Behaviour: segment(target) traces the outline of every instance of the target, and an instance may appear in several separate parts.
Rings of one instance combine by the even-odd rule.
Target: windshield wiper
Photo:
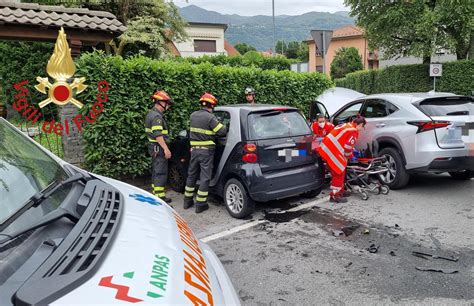
[[[65,180],[55,184],[51,185],[52,187],[48,191],[44,192],[40,192],[32,196],[23,206],[23,207],[7,219],[0,225],[0,231],[8,227],[8,226],[25,212],[31,208],[36,207],[42,203],[46,199],[56,192],[59,189],[64,186],[78,181],[83,180],[87,181],[90,177],[78,172],[72,176]],[[55,211],[51,212],[51,213],[44,216],[45,217],[49,215]],[[0,244],[3,242],[0,237]]]

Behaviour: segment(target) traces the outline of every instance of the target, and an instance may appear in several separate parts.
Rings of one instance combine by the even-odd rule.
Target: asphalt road
[[[474,181],[456,181],[445,175],[421,175],[413,178],[406,189],[391,192],[387,195],[371,195],[368,201],[362,201],[354,194],[348,203],[335,205],[327,201],[327,190],[315,199],[293,198],[260,205],[252,217],[246,220],[233,219],[217,199],[211,205],[210,210],[197,216],[192,209],[184,211],[181,206],[182,195],[173,193],[174,207],[190,224],[196,235],[209,243],[224,265],[244,305],[304,305],[327,304],[335,305],[356,304],[470,304],[474,304]],[[422,271],[431,269],[443,272]]]

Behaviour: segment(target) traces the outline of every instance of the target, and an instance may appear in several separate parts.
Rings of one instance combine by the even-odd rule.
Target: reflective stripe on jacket
[[[344,172],[347,166],[347,161],[352,155],[353,150],[358,137],[358,132],[354,123],[345,123],[336,127],[324,138],[318,151],[321,156],[332,170],[338,174],[340,174]]]
[[[190,123],[190,142],[191,146],[204,146],[211,147],[215,146],[214,140],[216,136],[224,136],[227,134],[227,130],[225,126],[221,123],[218,120],[213,114],[204,109],[202,109],[191,114]]]
[[[147,114],[145,120],[145,131],[149,142],[156,143],[156,137],[163,136],[167,140],[169,134],[168,129],[166,122],[163,117],[163,114],[153,107]]]

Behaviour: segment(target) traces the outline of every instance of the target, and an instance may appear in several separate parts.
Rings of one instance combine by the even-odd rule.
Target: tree
[[[465,59],[471,47],[470,40],[474,27],[473,17],[474,13],[474,7],[472,1],[454,0],[424,0],[402,1],[376,1],[354,0],[344,0],[345,5],[351,6],[351,15],[356,17],[356,24],[364,28],[371,49],[383,49],[386,59],[401,55],[406,56],[410,55],[423,57],[423,63],[429,63],[431,55],[438,49],[445,49],[456,53],[458,59]]]
[[[285,42],[283,41],[278,40],[275,47],[275,53],[285,54],[286,49],[287,51],[287,46]]]
[[[256,48],[249,44],[243,43],[238,43],[234,46],[240,54],[243,55],[249,51],[256,51]]]
[[[292,59],[296,59],[298,56],[298,52],[300,48],[300,43],[297,41],[292,41],[290,42],[289,42],[285,53],[286,57]]]
[[[307,43],[306,42],[302,42],[298,51],[298,59],[303,62],[305,62],[309,61],[309,47]]]
[[[344,47],[337,50],[334,58],[331,64],[331,70],[330,74],[333,79],[342,78],[346,76],[349,73],[363,69],[362,59],[358,52],[357,48],[351,47],[348,48]]]
[[[29,0],[40,4],[59,5],[63,5],[86,8],[93,10],[102,10],[110,12],[116,16],[123,24],[127,26],[127,30],[120,36],[116,39],[105,45],[106,53],[115,53],[115,55],[123,55],[125,48],[129,45],[133,44],[148,49],[154,56],[159,57],[168,52],[166,48],[166,43],[173,41],[183,41],[187,36],[184,28],[186,23],[179,13],[179,9],[172,1],[158,0],[90,0],[86,1],[74,0]]]

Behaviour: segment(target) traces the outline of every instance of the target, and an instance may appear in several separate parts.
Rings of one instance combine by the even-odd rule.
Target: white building
[[[228,29],[226,24],[190,22],[185,29],[189,37],[187,41],[181,42],[174,42],[170,49],[176,56],[187,57],[197,57],[205,55],[237,55],[239,54],[236,49],[225,40],[225,31]]]
[[[423,59],[419,57],[409,56],[396,58],[396,57],[389,59],[383,59],[383,53],[382,49],[379,53],[379,68],[384,68],[389,66],[398,65],[421,64],[423,63]],[[451,54],[444,52],[439,52],[431,56],[431,63],[443,63],[457,60],[457,56],[455,54]]]

